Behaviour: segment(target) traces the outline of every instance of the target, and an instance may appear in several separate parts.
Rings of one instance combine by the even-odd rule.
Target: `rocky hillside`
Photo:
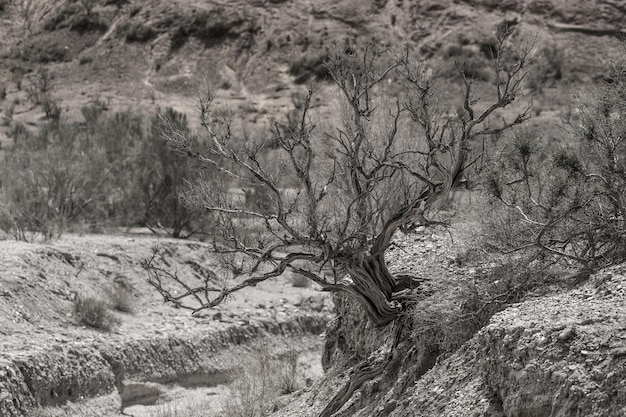
[[[110,110],[133,109],[151,114],[156,106],[170,106],[189,113],[193,111],[193,98],[200,82],[206,79],[220,88],[220,95],[252,128],[265,129],[271,119],[282,117],[291,108],[294,95],[308,83],[324,80],[324,48],[334,41],[346,41],[355,45],[370,41],[381,42],[397,50],[407,47],[425,58],[466,62],[478,71],[487,64],[485,54],[497,24],[516,25],[524,38],[537,37],[536,60],[537,70],[531,81],[538,120],[551,118],[567,104],[577,86],[600,80],[606,76],[611,57],[618,53],[616,37],[624,32],[622,2],[609,0],[581,1],[545,0],[507,1],[474,0],[456,1],[347,0],[337,1],[277,0],[237,1],[152,0],[148,1],[3,0],[0,12],[0,86],[4,92],[0,99],[4,129],[14,121],[36,123],[45,117],[45,108],[35,95],[44,91],[68,118],[80,118],[80,107],[97,101]],[[43,69],[49,79],[42,88],[38,80]]]
[[[546,288],[532,293],[525,302],[514,304],[492,317],[488,324],[456,351],[438,356],[432,348],[427,332],[417,332],[409,323],[429,326],[422,312],[435,306],[442,315],[459,308],[453,293],[468,280],[478,280],[480,273],[472,267],[459,268],[452,260],[456,250],[442,234],[433,240],[408,238],[394,256],[397,265],[436,278],[417,305],[413,314],[422,320],[401,323],[381,329],[372,327],[358,307],[345,300],[337,302],[338,316],[327,327],[323,361],[326,371],[325,376],[296,400],[275,414],[281,417],[311,416],[448,417],[486,416],[494,417],[559,416],[598,416],[609,417],[626,415],[626,326],[626,265],[615,266],[594,274],[582,287],[566,290],[558,287]],[[455,326],[440,322],[451,333]]]

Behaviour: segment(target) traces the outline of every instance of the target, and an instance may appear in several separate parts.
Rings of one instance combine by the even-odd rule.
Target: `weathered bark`
[[[404,308],[401,302],[394,295],[400,290],[419,286],[420,281],[408,275],[396,277],[389,272],[383,253],[360,261],[350,263],[346,268],[354,284],[341,287],[344,291],[355,297],[364,308],[368,316],[376,326],[384,326],[395,320]]]

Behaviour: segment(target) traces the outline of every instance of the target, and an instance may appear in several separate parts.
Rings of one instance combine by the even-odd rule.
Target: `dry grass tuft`
[[[108,311],[108,305],[105,301],[90,297],[84,298],[77,296],[74,302],[74,309],[73,313],[80,323],[98,329],[109,331],[113,328],[121,324],[120,320]]]

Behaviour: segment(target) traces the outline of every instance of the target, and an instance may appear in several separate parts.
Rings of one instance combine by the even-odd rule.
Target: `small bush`
[[[125,29],[126,33],[125,37],[127,42],[138,42],[142,43],[147,42],[153,39],[158,33],[150,26],[145,25],[141,23],[132,23]]]
[[[161,404],[151,416],[156,417],[218,417],[214,414],[206,411],[209,406],[208,404],[203,404],[179,405],[175,403],[168,403],[164,404]]]
[[[124,280],[115,283],[104,289],[112,308],[118,311],[132,314],[134,311],[134,297],[132,289],[128,283]]]
[[[54,99],[49,96],[47,96],[43,99],[42,106],[45,114],[48,119],[53,120],[59,120],[62,110],[60,106]]]
[[[310,287],[311,283],[311,281],[307,278],[301,275],[297,274],[292,277],[292,286],[296,288],[306,288]]]
[[[29,101],[34,105],[38,105],[43,103],[47,99],[52,88],[52,79],[48,71],[44,69],[40,71],[33,77],[28,78],[23,85],[24,90],[27,94]]]
[[[254,363],[246,368],[244,372],[229,386],[231,394],[225,405],[228,417],[261,417],[266,416],[277,409],[279,405],[276,401],[279,394],[294,392],[298,387],[298,352],[294,349],[290,349],[284,358],[273,359],[266,346],[262,346],[259,350]]]
[[[86,55],[81,55],[79,59],[79,65],[86,65],[92,63],[94,58],[92,57],[94,56]]]
[[[493,315],[505,309],[508,305],[522,301],[532,290],[551,284],[554,278],[548,271],[529,264],[527,259],[505,262],[493,268],[477,273],[473,280],[464,283],[455,294],[440,297],[435,295],[427,299],[422,299],[416,302],[411,319],[414,324],[414,338],[425,343],[434,352],[441,354],[452,353],[467,341],[479,330],[487,324]]]
[[[282,394],[288,394],[296,391],[299,387],[299,382],[298,361],[299,355],[296,349],[292,347],[287,352],[284,358],[279,363],[279,389]]]
[[[44,29],[48,31],[54,31],[66,28],[80,33],[95,32],[105,32],[109,25],[97,15],[91,12],[91,8],[87,9],[84,4],[69,3],[64,7],[59,9],[56,15],[55,15],[44,23]]]
[[[114,316],[109,312],[107,302],[91,297],[83,298],[78,295],[74,301],[74,315],[79,321],[81,323],[94,328],[109,331],[121,323],[119,319]]]
[[[305,54],[295,60],[290,64],[289,71],[290,75],[294,76],[296,84],[302,84],[307,82],[312,79],[319,81],[328,80],[330,79],[330,75],[324,63],[326,59],[326,54],[322,52],[311,54]]]

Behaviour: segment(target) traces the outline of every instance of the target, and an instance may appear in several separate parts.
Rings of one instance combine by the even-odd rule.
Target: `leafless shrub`
[[[29,101],[34,105],[38,105],[44,103],[49,97],[52,87],[52,83],[50,74],[48,70],[44,69],[44,70],[39,71],[32,77],[27,78],[26,82],[22,83],[22,87],[27,94]]]
[[[60,106],[56,100],[49,96],[46,96],[41,103],[45,114],[48,119],[53,120],[59,120],[61,115],[62,110]]]

